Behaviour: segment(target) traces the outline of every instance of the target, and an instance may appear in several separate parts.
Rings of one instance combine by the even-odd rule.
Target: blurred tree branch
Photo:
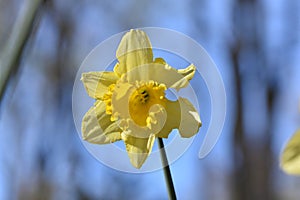
[[[32,31],[33,26],[37,12],[42,0],[29,0],[25,2],[25,3],[18,17],[11,33],[10,37],[7,42],[2,55],[0,59],[1,72],[0,77],[0,102],[1,102],[6,89],[10,78],[18,69],[22,54],[25,46]]]
[[[235,167],[233,176],[233,199],[241,199],[245,200],[260,199],[266,200],[275,198],[274,187],[271,175],[273,167],[271,146],[273,140],[272,133],[274,102],[277,95],[276,90],[268,78],[269,77],[267,69],[269,65],[268,59],[266,58],[267,50],[263,42],[265,39],[265,19],[264,17],[265,11],[258,0],[236,0],[234,5],[233,14],[236,38],[234,43],[230,48],[230,54],[233,66],[236,90],[236,118],[233,136],[233,142],[234,146],[233,153],[234,163]],[[266,114],[266,121],[263,127],[256,129],[256,132],[249,132],[246,127],[246,108],[247,100],[252,98],[252,101],[264,101],[265,109],[255,110],[251,111],[258,115]],[[253,84],[253,80],[259,82],[260,88],[266,95],[260,99],[251,93],[243,93],[246,88],[247,84]],[[255,58],[250,65],[244,57],[246,55],[250,58]],[[251,133],[252,137],[248,137]]]

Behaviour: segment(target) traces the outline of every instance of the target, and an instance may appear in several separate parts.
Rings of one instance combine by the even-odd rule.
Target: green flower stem
[[[10,37],[5,45],[5,47],[0,59],[1,72],[0,75],[0,103],[4,95],[5,90],[8,84],[9,79],[18,69],[21,57],[25,46],[29,38],[33,28],[37,14],[38,14],[38,10],[42,3],[42,0],[27,0],[29,1],[24,1],[23,6],[11,32]]]
[[[164,146],[164,144],[162,138],[158,138],[158,142],[160,150],[162,164],[164,167],[163,166],[164,175],[166,183],[166,184],[168,191],[169,199],[172,200],[177,200],[176,195],[172,178],[171,173],[169,166],[169,164],[167,158],[166,152]]]

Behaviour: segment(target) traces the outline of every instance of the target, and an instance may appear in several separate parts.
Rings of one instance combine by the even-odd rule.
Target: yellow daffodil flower
[[[290,139],[285,147],[281,156],[281,164],[280,162],[281,167],[286,173],[294,175],[300,175],[300,129],[298,129],[294,135]]]
[[[196,69],[193,64],[184,69],[177,70],[168,65],[162,58],[153,58],[152,46],[146,33],[140,30],[130,30],[122,38],[116,53],[118,61],[114,68],[114,71],[94,72],[83,73],[81,79],[89,96],[97,100],[95,103],[85,115],[82,121],[82,135],[83,139],[91,143],[98,144],[105,144],[114,142],[120,140],[124,141],[131,164],[136,168],[140,168],[150,154],[156,137],[167,138],[170,133],[173,129],[178,129],[181,136],[187,138],[195,135],[198,131],[201,125],[200,117],[193,105],[185,98],[180,97],[175,101],[168,100],[165,95],[165,91],[169,88],[174,88],[177,90],[187,86],[189,82],[193,77]]]

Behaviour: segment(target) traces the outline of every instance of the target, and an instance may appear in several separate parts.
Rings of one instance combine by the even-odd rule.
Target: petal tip
[[[82,73],[80,80],[80,81],[84,82],[86,79],[87,73]]]

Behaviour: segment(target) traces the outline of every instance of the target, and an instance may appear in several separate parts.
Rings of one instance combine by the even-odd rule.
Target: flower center
[[[136,124],[142,126],[146,126],[147,124],[147,120],[149,116],[149,111],[152,105],[159,104],[165,107],[165,100],[166,102],[164,90],[165,92],[166,88],[167,87],[163,84],[159,84],[155,82],[151,81],[150,82],[142,84],[140,84],[137,88],[131,95],[129,101],[129,112],[132,119]]]

